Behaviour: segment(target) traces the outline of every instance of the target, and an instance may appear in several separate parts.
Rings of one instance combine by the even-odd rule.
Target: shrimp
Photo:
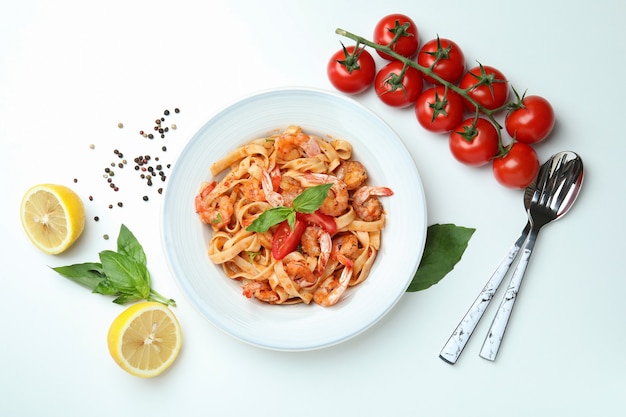
[[[234,214],[234,206],[232,201],[227,195],[211,196],[211,192],[215,187],[215,181],[204,186],[195,198],[195,205],[196,211],[203,223],[211,225],[215,231],[225,228],[231,221],[232,217]]]
[[[353,265],[352,261],[345,259],[346,263],[338,279],[335,274],[330,276],[322,282],[318,288],[314,291],[313,296],[314,302],[322,306],[327,307],[331,306],[337,303],[347,288],[352,275],[352,271]]]
[[[313,299],[316,303],[326,307],[331,306],[337,303],[347,288],[352,277],[353,271],[353,258],[356,257],[358,249],[358,239],[354,234],[346,233],[335,237],[332,241],[332,246],[331,257],[336,260],[344,266],[338,279],[335,273],[325,279],[316,290],[313,295]]]
[[[264,168],[262,175],[262,180],[261,182],[264,195],[267,202],[274,207],[282,206],[284,203],[284,199],[278,192],[274,191],[272,176],[273,175],[275,176],[280,175],[280,171],[277,169],[273,170],[273,174],[271,174],[266,170]]]
[[[300,288],[308,287],[314,285],[316,281],[316,277],[315,276],[309,267],[304,257],[298,253],[299,256],[291,256],[287,257],[283,260],[283,264],[285,272]]]
[[[382,216],[383,210],[382,204],[380,202],[375,196],[389,196],[393,195],[393,191],[386,187],[382,187],[362,186],[354,193],[352,205],[358,217],[365,221],[376,221]]]
[[[248,298],[255,298],[261,301],[269,303],[274,303],[279,301],[279,297],[277,293],[271,288],[270,284],[266,281],[254,281],[249,283],[242,286],[243,291],[243,295]]]
[[[348,260],[352,260],[356,257],[359,246],[359,243],[357,238],[354,234],[350,233],[344,233],[337,236],[332,240],[332,244],[331,257],[336,260],[345,265]]]
[[[304,253],[310,256],[318,258],[315,271],[317,275],[321,275],[323,273],[330,256],[332,244],[330,234],[317,225],[312,226],[308,226],[302,236],[301,241],[302,249]]]
[[[315,156],[321,153],[321,150],[315,138],[303,133],[300,128],[288,128],[283,134],[279,136],[276,142],[277,155],[279,159],[286,161],[290,161],[304,156],[309,157]]]
[[[348,190],[346,184],[335,176],[331,175],[314,173],[306,173],[303,182],[318,185],[332,183],[331,187],[326,198],[318,210],[324,214],[335,216],[340,216],[345,212],[349,205],[349,199]]]
[[[289,176],[282,176],[279,188],[282,196],[284,205],[289,206],[296,197],[303,191],[303,187],[299,181],[293,177]]]
[[[367,171],[362,163],[357,161],[344,161],[339,166],[336,171],[336,176],[346,184],[348,190],[355,190],[364,184],[368,177]]]
[[[251,201],[259,202],[260,201],[265,201],[265,195],[261,187],[260,181],[254,178],[250,178],[249,180],[244,182],[242,187],[244,196]]]

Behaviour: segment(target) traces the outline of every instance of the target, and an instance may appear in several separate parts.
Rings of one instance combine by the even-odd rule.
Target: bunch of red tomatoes
[[[448,135],[450,152],[458,161],[471,166],[481,166],[491,163],[495,178],[502,185],[513,188],[523,188],[529,185],[538,174],[540,163],[532,145],[542,141],[550,134],[555,122],[553,107],[541,96],[520,96],[514,89],[515,101],[509,101],[511,87],[503,73],[496,68],[482,64],[466,69],[465,57],[459,45],[451,40],[437,37],[420,46],[417,26],[407,15],[391,14],[381,19],[374,28],[373,41],[340,30],[336,31],[357,41],[355,46],[344,46],[330,58],[327,68],[327,74],[333,86],[344,93],[358,94],[374,86],[377,96],[387,105],[399,108],[414,106],[417,121],[425,130]],[[377,71],[375,60],[365,47],[373,47],[381,58],[390,61]],[[505,145],[502,136],[502,127],[495,116],[504,113],[504,127],[510,138]]]

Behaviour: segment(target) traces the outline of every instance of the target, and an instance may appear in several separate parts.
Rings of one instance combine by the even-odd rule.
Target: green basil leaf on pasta
[[[328,195],[329,188],[334,184],[331,183],[314,186],[306,189],[293,200],[292,206],[297,212],[311,214],[321,207],[322,204]]]
[[[282,206],[269,209],[264,212],[249,225],[246,229],[247,231],[263,233],[273,226],[289,219],[293,212],[293,220],[295,223],[295,213],[293,208],[283,207]]]

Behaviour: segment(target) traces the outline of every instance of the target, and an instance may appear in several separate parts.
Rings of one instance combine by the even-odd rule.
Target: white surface
[[[287,88],[257,93],[231,104],[209,120],[190,140],[175,163],[163,203],[163,245],[174,277],[191,303],[209,320],[227,333],[256,346],[283,351],[302,351],[329,347],[357,336],[384,317],[402,297],[418,267],[425,242],[427,223],[426,203],[418,171],[401,139],[382,119],[357,102],[343,95],[315,89]],[[304,132],[328,139],[337,138],[348,140],[353,148],[352,158],[361,162],[368,168],[368,184],[390,187],[396,195],[383,199],[388,218],[382,236],[382,244],[369,278],[355,289],[346,291],[340,303],[331,308],[309,305],[273,306],[243,297],[240,283],[226,279],[221,265],[215,265],[208,259],[207,249],[211,236],[210,228],[202,224],[193,211],[193,202],[201,183],[214,180],[207,169],[238,147],[257,139],[277,133],[294,124],[299,125]],[[396,250],[395,243],[401,241],[414,248],[415,256],[408,261],[403,252]],[[403,220],[412,216],[415,220],[408,224]],[[384,169],[393,164],[394,170]]]
[[[487,2],[385,2],[171,1],[49,2],[26,0],[0,4],[0,135],[5,193],[0,211],[2,297],[0,375],[0,416],[64,415],[282,415],[295,412],[302,416],[525,415],[621,416],[626,385],[626,311],[623,261],[626,202],[624,196],[623,171],[626,143],[622,138],[626,30],[623,22],[626,6],[618,1],[589,2],[583,6],[569,1]],[[338,346],[313,352],[287,353],[259,349],[229,337],[201,317],[182,294],[168,270],[159,241],[159,194],[146,188],[128,169],[118,196],[105,187],[101,169],[114,159],[112,150],[118,146],[127,155],[158,153],[161,143],[144,140],[136,132],[150,127],[165,108],[179,107],[182,112],[167,119],[179,127],[165,138],[168,149],[162,159],[172,163],[187,141],[212,114],[240,97],[273,87],[296,86],[331,89],[325,75],[326,61],[340,45],[334,30],[339,27],[368,36],[380,16],[397,11],[409,14],[419,26],[421,42],[439,35],[454,39],[463,47],[468,62],[478,61],[501,68],[517,89],[549,98],[557,113],[557,126],[550,140],[536,148],[543,160],[556,151],[573,150],[582,155],[586,170],[585,186],[571,213],[542,231],[498,358],[493,364],[477,356],[495,307],[489,309],[457,365],[451,366],[438,359],[439,350],[523,227],[522,193],[499,187],[488,169],[464,168],[450,156],[445,139],[424,132],[410,111],[384,107],[371,91],[356,98],[393,127],[409,149],[421,175],[427,199],[429,224],[449,222],[477,228],[462,262],[439,284],[421,293],[407,294],[381,322],[361,335]],[[157,379],[141,380],[126,374],[114,364],[106,349],[106,331],[121,308],[57,275],[47,267],[96,259],[98,250],[113,248],[114,241],[101,239],[106,232],[114,238],[122,221],[134,232],[145,247],[156,290],[179,301],[176,312],[184,331],[184,347],[174,367]],[[19,200],[29,185],[55,181],[72,186],[84,197],[89,218],[99,214],[101,222],[90,221],[79,243],[62,257],[43,256],[28,241],[19,224]],[[413,249],[397,241],[397,249],[411,259]],[[106,209],[119,198],[125,202],[124,208]],[[150,191],[149,205],[138,197]]]

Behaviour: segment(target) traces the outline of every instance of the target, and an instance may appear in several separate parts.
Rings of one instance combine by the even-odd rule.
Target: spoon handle
[[[519,237],[495,271],[475,300],[442,349],[439,356],[441,359],[450,364],[455,364],[493,297],[527,237],[530,229],[530,222],[528,222]]]
[[[534,247],[539,230],[539,228],[532,228],[520,259],[511,278],[509,285],[498,309],[482,347],[480,354],[482,358],[493,361],[496,357],[503,338],[513,308],[528,264]]]

